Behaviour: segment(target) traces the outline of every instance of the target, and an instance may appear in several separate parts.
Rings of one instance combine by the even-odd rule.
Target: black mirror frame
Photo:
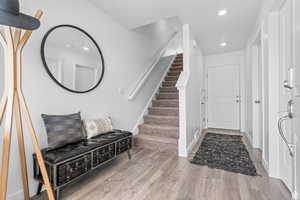
[[[84,30],[76,26],[67,24],[61,24],[63,25],[59,25],[52,28],[48,31],[47,32],[43,38],[41,45],[41,56],[44,67],[51,78],[57,84],[61,87],[70,92],[75,93],[87,93],[97,88],[102,81],[104,76],[105,70],[105,64],[103,55],[101,50],[94,38]],[[45,52],[44,50],[46,41],[48,37],[55,29],[59,28],[62,27],[68,27],[76,29],[80,31],[90,38],[95,45],[101,57],[102,65],[102,73],[100,78],[96,85],[90,89],[89,89],[85,91],[78,91],[68,88],[62,84],[54,77],[49,68],[46,61],[45,56]]]

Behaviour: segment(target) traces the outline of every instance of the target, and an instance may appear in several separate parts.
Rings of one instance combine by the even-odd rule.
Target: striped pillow
[[[42,117],[46,128],[48,140],[48,146],[49,150],[57,149],[57,148],[65,146],[65,145],[73,143],[78,142],[84,139],[84,136],[82,130],[82,125],[80,112],[77,113],[68,115],[50,115],[42,114]]]
[[[112,127],[111,119],[108,117],[105,118],[93,120],[85,120],[83,121],[86,133],[87,138],[89,139],[98,135],[109,132],[113,130],[113,125]]]

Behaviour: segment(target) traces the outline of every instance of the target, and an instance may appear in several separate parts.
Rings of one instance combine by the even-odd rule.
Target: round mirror
[[[101,50],[93,38],[85,31],[73,25],[59,25],[49,30],[44,37],[41,46],[41,54],[44,66],[52,79],[60,86],[69,91],[76,93],[85,93],[94,89],[99,85],[103,78],[104,72],[104,59]]]

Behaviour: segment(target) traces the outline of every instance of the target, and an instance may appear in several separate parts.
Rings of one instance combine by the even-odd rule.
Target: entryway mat
[[[204,138],[202,142],[191,163],[199,165],[203,165],[212,168],[221,169],[232,172],[252,176],[257,176],[257,171],[252,161],[245,145],[242,140],[242,136],[232,135],[228,135],[211,133],[207,133]]]

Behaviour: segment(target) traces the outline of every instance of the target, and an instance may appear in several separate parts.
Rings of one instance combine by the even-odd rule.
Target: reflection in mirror
[[[100,49],[97,44],[93,39],[93,38],[80,28],[69,25],[61,25],[51,29],[44,38],[42,45],[42,58],[45,66],[49,74],[55,81],[57,83],[64,88],[72,92],[81,93],[90,91],[98,86],[103,78],[104,70],[104,60]]]

